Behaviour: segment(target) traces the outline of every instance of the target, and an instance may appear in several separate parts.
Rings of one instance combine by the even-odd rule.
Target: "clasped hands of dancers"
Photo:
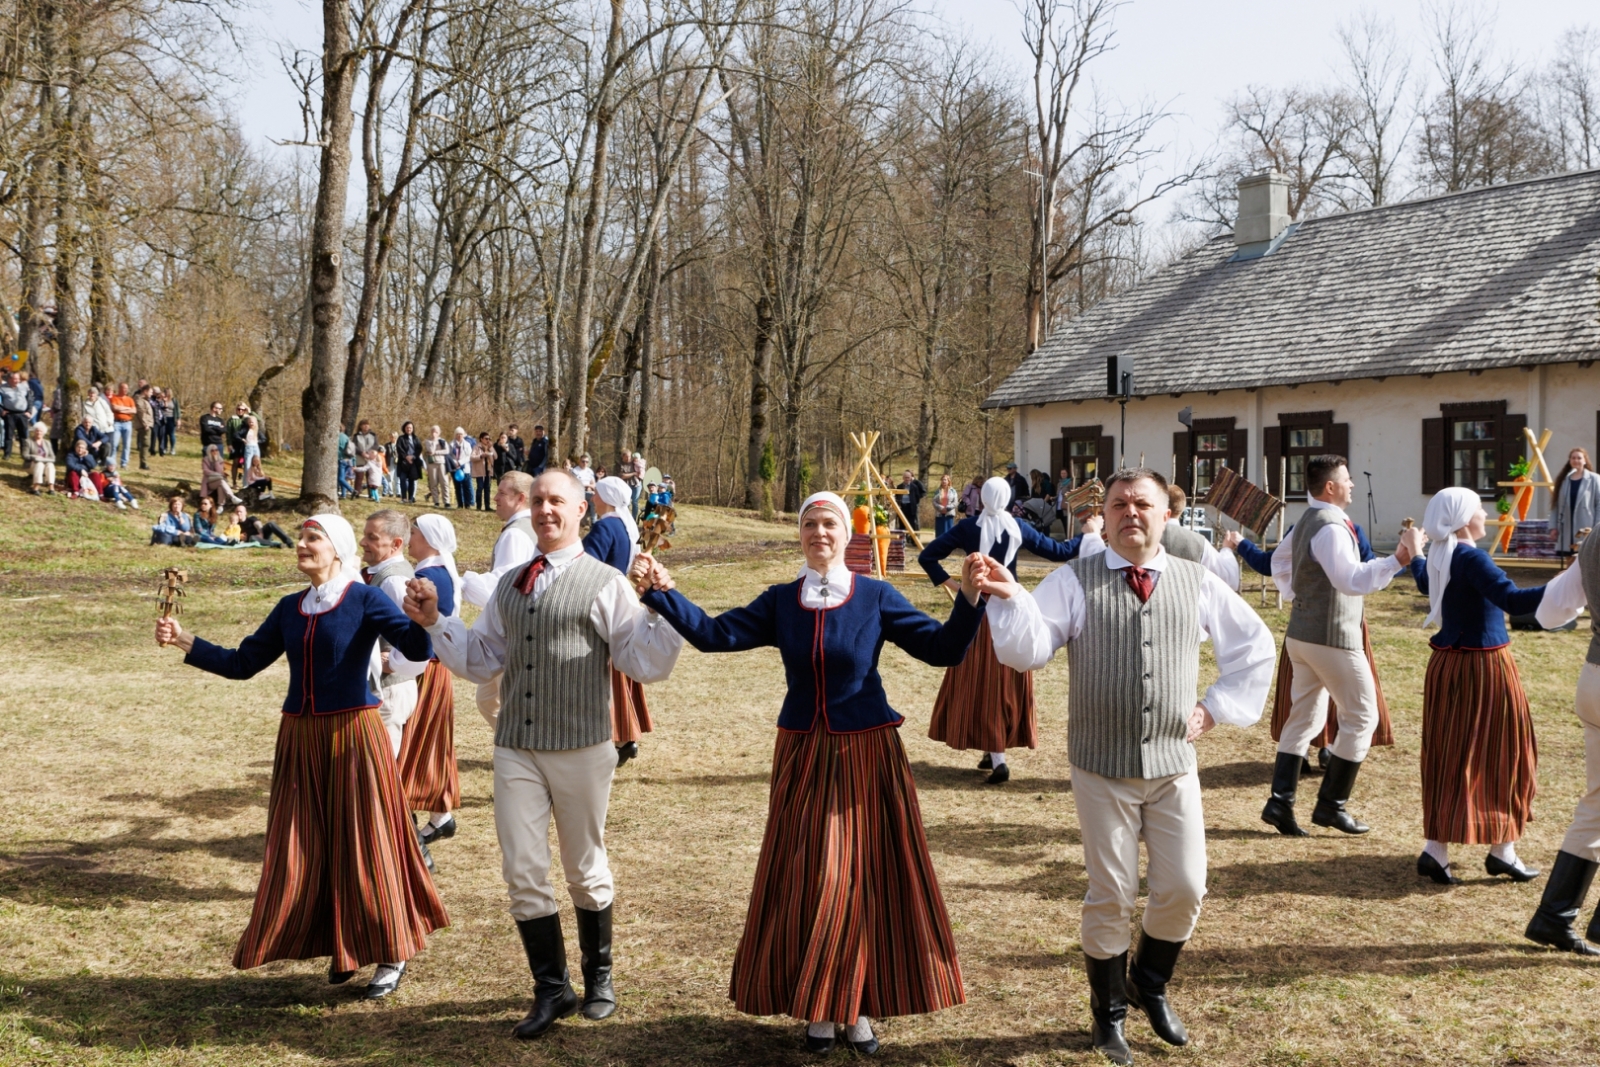
[[[739,1011],[805,1021],[807,1046],[821,1053],[843,1038],[863,1054],[878,1049],[870,1018],[935,1011],[965,1001],[954,942],[924,835],[915,786],[876,665],[885,641],[930,664],[958,668],[983,626],[999,665],[1027,673],[1065,647],[1070,664],[1069,745],[1089,886],[1081,915],[1095,1047],[1117,1063],[1132,1062],[1123,1028],[1129,1003],[1143,1010],[1160,1038],[1181,1045],[1188,1035],[1167,1000],[1166,985],[1198,918],[1205,882],[1204,825],[1193,744],[1217,722],[1247,727],[1260,717],[1273,670],[1271,632],[1213,568],[1166,548],[1170,502],[1160,473],[1135,469],[1107,481],[1106,532],[1028,593],[991,552],[997,537],[963,558],[961,592],[943,624],[914,609],[892,585],[847,571],[848,509],[833,493],[808,497],[799,518],[806,565],[797,580],[768,588],[748,606],[710,617],[682,596],[659,561],[641,555],[623,572],[586,554],[579,539],[583,486],[559,470],[528,480],[526,521],[537,541],[535,558],[498,576],[492,600],[470,629],[448,610],[436,576],[406,581],[403,614],[381,587],[360,584],[354,534],[339,516],[315,516],[303,525],[296,557],[313,587],[284,599],[238,650],[220,649],[163,620],[156,637],[187,651],[186,662],[231,678],[248,678],[286,654],[291,676],[275,763],[263,877],[235,966],[329,955],[332,981],[378,962],[377,996],[391,990],[428,933],[448,922],[423,863],[368,670],[380,638],[404,661],[430,660],[482,686],[497,683],[494,812],[512,910],[534,980],[534,1005],[513,1033],[532,1038],[575,1011],[597,1020],[616,1010],[611,975],[612,886],[603,829],[616,756],[612,738],[612,668],[641,683],[667,677],[685,640],[704,653],[778,647],[788,681],[773,760],[769,813],[743,935],[735,955],[729,993]],[[1592,953],[1570,928],[1600,858],[1600,631],[1579,684],[1592,784],[1554,872],[1529,937]],[[1345,559],[1323,550],[1338,513],[1303,527],[1305,551],[1335,595],[1318,595],[1310,578],[1296,581],[1297,614],[1324,605],[1314,634],[1353,654]],[[552,816],[577,917],[584,996],[573,990],[549,869]],[[1575,613],[1600,581],[1600,561],[1593,547],[1557,583],[1560,610]],[[1430,586],[1446,616],[1480,583],[1469,577],[1464,542]],[[1130,961],[1141,838],[1149,850],[1149,893],[1138,948]],[[1201,638],[1213,640],[1220,676],[1196,703]],[[1341,814],[1353,772],[1339,771],[1331,799]],[[1336,758],[1359,765],[1359,735]]]

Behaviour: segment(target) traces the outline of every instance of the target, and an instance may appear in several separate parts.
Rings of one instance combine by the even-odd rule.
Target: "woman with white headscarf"
[[[807,1023],[807,1047],[818,1053],[832,1049],[839,1024],[855,1050],[869,1055],[879,1048],[869,1018],[933,1012],[965,1001],[954,942],[926,842],[914,781],[897,729],[904,719],[889,706],[876,664],[885,642],[924,662],[943,667],[960,663],[983,618],[976,587],[982,564],[971,560],[950,618],[942,624],[913,607],[890,583],[851,573],[843,564],[851,521],[845,502],[833,493],[816,493],[801,505],[800,531],[806,564],[797,580],[772,586],[749,605],[711,617],[676,591],[660,563],[645,557],[635,567],[636,582],[653,584],[640,598],[702,652],[735,652],[770,646],[779,649],[787,681],[772,769],[768,817],[744,931],[733,964],[729,993],[739,1011],[756,1015],[786,1014]]]
[[[405,726],[399,758],[400,776],[410,810],[429,812],[430,819],[420,832],[421,841],[430,848],[440,840],[454,837],[458,827],[452,812],[461,795],[458,767],[453,742],[453,675],[436,657],[429,662],[418,683],[418,706]],[[415,520],[407,549],[415,562],[415,577],[430,579],[437,590],[440,616],[459,615],[459,578],[454,557],[458,539],[450,520],[437,514],[423,514]]]
[[[1032,672],[1016,672],[997,661],[986,618],[975,641],[972,655],[947,671],[930,718],[929,737],[957,750],[980,749],[984,754],[977,768],[991,771],[985,784],[1002,784],[1010,779],[1005,749],[1038,746]],[[1086,537],[1098,541],[1099,517],[1084,522],[1084,533],[1066,542],[1057,541],[1017,522],[1007,511],[1013,490],[1003,477],[991,477],[981,487],[982,512],[969,516],[929,543],[917,558],[933,583],[955,589],[960,583],[948,575],[940,562],[955,552],[988,555],[1012,569],[1017,552],[1022,548],[1047,561],[1062,563],[1078,557]]]
[[[639,552],[639,530],[631,512],[632,489],[624,479],[609,475],[596,481],[594,493],[594,521],[582,542],[585,553],[626,573]],[[618,766],[638,756],[641,734],[653,732],[653,723],[646,703],[644,685],[612,667],[611,674],[613,739],[618,751]]]
[[[277,741],[268,810],[264,865],[249,923],[237,946],[233,966],[247,970],[273,961],[331,957],[328,975],[332,984],[347,982],[364,964],[379,964],[365,995],[374,1000],[395,991],[409,959],[425,948],[427,934],[449,924],[409,821],[388,734],[378,714],[380,699],[370,690],[368,666],[380,636],[411,660],[426,660],[432,652],[426,630],[409,620],[381,588],[362,582],[356,539],[348,521],[325,513],[303,522],[296,547],[297,565],[312,587],[280,599],[264,623],[235,649],[221,647],[184,631],[173,617],[157,623],[156,641],[183,649],[186,663],[225,678],[246,681],[285,656],[290,680]]]
[[[1477,491],[1456,486],[1434,494],[1426,509],[1422,528],[1431,540],[1425,569],[1416,572],[1418,588],[1429,596],[1428,624],[1438,623],[1425,680],[1421,756],[1425,848],[1417,863],[1418,874],[1441,884],[1458,884],[1449,860],[1448,844],[1488,844],[1487,873],[1526,883],[1541,873],[1521,863],[1515,852],[1536,791],[1537,752],[1530,710],[1510,648],[1504,616],[1534,613],[1544,595],[1544,586],[1520,590],[1475,542],[1486,534],[1487,516]]]

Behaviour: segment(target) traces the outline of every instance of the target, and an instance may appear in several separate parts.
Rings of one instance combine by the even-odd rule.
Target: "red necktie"
[[[547,568],[547,560],[545,556],[541,555],[531,561],[517,581],[517,590],[524,595],[531,595],[535,583],[538,577]]]
[[[371,583],[371,575],[370,568],[362,567],[360,573],[364,583],[370,585]]]
[[[1143,568],[1131,566],[1124,569],[1125,578],[1142,603],[1148,602],[1153,591],[1154,575],[1150,570]]]

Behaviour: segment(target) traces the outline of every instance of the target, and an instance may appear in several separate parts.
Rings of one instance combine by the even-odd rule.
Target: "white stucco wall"
[[[1600,365],[1566,364],[1525,370],[1518,369],[1404,378],[1268,388],[1133,399],[1128,404],[1125,450],[1130,464],[1144,454],[1147,464],[1171,474],[1173,433],[1183,429],[1176,416],[1181,407],[1192,407],[1195,418],[1234,417],[1249,434],[1249,479],[1263,482],[1263,427],[1278,425],[1278,413],[1333,410],[1335,422],[1350,424],[1350,464],[1359,490],[1351,510],[1357,521],[1365,521],[1367,481],[1361,472],[1370,471],[1378,518],[1374,541],[1392,543],[1403,517],[1421,518],[1427,497],[1422,493],[1422,419],[1439,416],[1441,403],[1506,400],[1509,413],[1525,414],[1536,435],[1546,427],[1554,432],[1545,457],[1554,477],[1570,448],[1580,445],[1596,453],[1596,413],[1600,408]],[[1110,399],[1029,406],[1017,411],[1014,433],[1017,462],[1023,471],[1048,467],[1051,443],[1062,427],[1101,424],[1105,434],[1121,439],[1118,404]],[[1548,511],[1548,494],[1539,492],[1532,516],[1543,517]],[[1304,505],[1290,502],[1287,521],[1294,522]]]

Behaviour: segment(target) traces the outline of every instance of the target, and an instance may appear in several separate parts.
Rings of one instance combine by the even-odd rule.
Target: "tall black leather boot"
[[[1540,902],[1525,931],[1525,937],[1537,943],[1586,956],[1600,956],[1600,951],[1579,936],[1573,926],[1600,865],[1561,850],[1557,855]],[[1590,938],[1597,933],[1595,921],[1590,923]]]
[[[578,998],[570,984],[559,914],[518,921],[517,925],[535,983],[533,1004],[528,1014],[513,1030],[513,1036],[519,1039],[531,1039],[543,1034],[559,1019],[573,1014],[579,1006]]]
[[[1127,955],[1125,951],[1114,958],[1102,960],[1085,955],[1086,969],[1090,988],[1093,1023],[1091,1037],[1093,1047],[1113,1063],[1126,1067],[1134,1062],[1123,1030],[1128,1006],[1126,987]]]
[[[1331,754],[1311,820],[1316,825],[1335,829],[1347,834],[1363,834],[1369,831],[1370,827],[1351,816],[1345,809],[1361,765]]]
[[[611,980],[612,962],[612,905],[608,905],[598,912],[575,907],[581,956],[581,969],[584,981],[584,992],[580,1012],[586,1018],[592,1020],[606,1019],[616,1011],[616,1002]]]
[[[1180,1046],[1188,1044],[1186,1028],[1167,1002],[1166,990],[1184,943],[1159,940],[1142,931],[1140,942],[1128,974],[1127,997],[1129,1003],[1143,1011],[1156,1035],[1169,1044]]]
[[[1280,752],[1276,755],[1270,797],[1261,814],[1262,821],[1277,829],[1279,833],[1288,836],[1308,836],[1308,832],[1299,826],[1294,815],[1294,802],[1304,759],[1297,754]]]

